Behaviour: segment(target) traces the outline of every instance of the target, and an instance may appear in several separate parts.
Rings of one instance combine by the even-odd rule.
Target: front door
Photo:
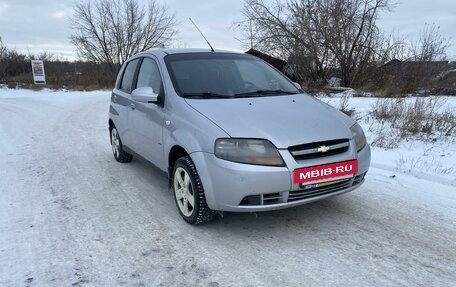
[[[130,113],[131,126],[133,130],[133,150],[160,168],[164,167],[166,162],[164,158],[163,139],[162,135],[164,119],[163,102],[164,104],[164,93],[163,84],[158,66],[155,60],[151,58],[144,58],[139,69],[135,88],[146,87],[152,87],[155,93],[159,94],[159,99],[157,103],[141,103],[136,101],[132,101],[133,104]]]

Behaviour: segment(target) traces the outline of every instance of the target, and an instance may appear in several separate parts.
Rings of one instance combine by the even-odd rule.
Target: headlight
[[[355,125],[353,125],[350,129],[352,133],[353,137],[354,141],[355,139],[356,147],[357,151],[360,151],[367,143],[365,135],[362,128],[361,127],[357,122]]]
[[[274,145],[267,140],[253,139],[220,138],[215,141],[215,156],[222,159],[235,162],[250,164],[272,166],[284,166],[284,163],[280,155]]]

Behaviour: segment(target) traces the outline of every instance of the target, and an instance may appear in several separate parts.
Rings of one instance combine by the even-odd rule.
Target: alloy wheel
[[[112,128],[111,135],[111,141],[112,149],[113,153],[116,158],[119,158],[120,154],[120,141],[116,128]]]
[[[174,189],[177,202],[179,208],[182,213],[187,217],[191,216],[194,210],[195,200],[193,192],[191,180],[189,175],[186,170],[181,167],[178,167],[175,172],[174,177]]]

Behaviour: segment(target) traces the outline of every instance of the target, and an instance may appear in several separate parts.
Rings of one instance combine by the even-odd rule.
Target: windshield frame
[[[266,65],[277,73],[277,75],[287,81],[294,90],[294,91],[289,93],[290,95],[299,94],[303,93],[303,91],[297,88],[294,82],[290,80],[287,76],[273,66],[267,62],[257,57],[247,54],[227,52],[193,52],[185,53],[181,53],[169,54],[164,57],[164,61],[175,92],[179,97],[186,98],[186,93],[181,91],[171,64],[174,61],[184,60],[209,59],[234,59],[232,60],[241,59],[245,59],[254,61],[261,62]],[[209,97],[212,99],[225,99],[253,97],[255,96],[251,95],[242,95],[238,96],[224,95],[219,98],[213,97]],[[256,96],[266,97],[273,96],[278,96],[289,95],[282,93],[260,93]],[[195,99],[204,99],[204,95],[200,97],[195,97]],[[203,94],[208,91],[200,92]]]

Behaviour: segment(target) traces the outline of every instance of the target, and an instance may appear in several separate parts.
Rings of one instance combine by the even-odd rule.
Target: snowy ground
[[[441,174],[430,164],[427,170],[420,169],[409,172],[399,167],[396,162],[400,155],[414,157],[427,149],[417,143],[403,143],[395,150],[374,149],[372,167],[363,186],[356,191],[324,201],[286,210],[255,214],[225,214],[224,218],[199,227],[190,226],[181,220],[167,186],[167,176],[154,168],[136,160],[129,164],[116,163],[111,155],[106,121],[110,92],[40,92],[0,89],[0,286],[257,286],[415,286],[456,286],[456,190],[453,173]],[[427,151],[444,167],[454,167],[455,143]],[[373,99],[359,98],[349,102],[359,109],[368,108]],[[417,148],[421,151],[407,153]]]

